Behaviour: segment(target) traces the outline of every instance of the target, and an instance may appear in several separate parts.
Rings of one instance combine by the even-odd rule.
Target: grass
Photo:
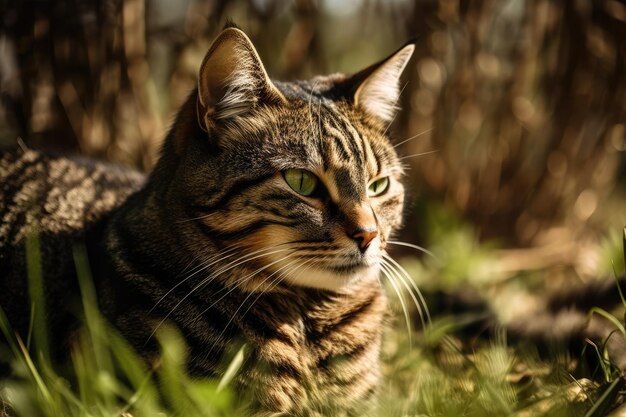
[[[73,253],[82,296],[85,325],[72,352],[69,370],[60,372],[55,369],[43,348],[47,347],[47,337],[44,330],[34,331],[33,346],[28,347],[18,336],[13,334],[5,315],[0,311],[0,327],[11,349],[15,377],[0,384],[0,397],[16,416],[66,417],[75,416],[103,417],[116,416],[157,416],[164,415],[207,416],[232,416],[235,410],[234,397],[228,387],[228,374],[220,381],[193,381],[184,373],[185,346],[175,329],[165,328],[157,335],[162,348],[158,369],[149,369],[124,339],[119,336],[103,319],[96,308],[96,297],[83,248],[77,247]],[[41,288],[41,269],[29,268],[29,281]],[[33,305],[42,305],[42,291],[31,291]],[[27,245],[29,252],[38,245],[33,237],[28,240],[35,243]],[[232,368],[230,378],[237,369]],[[29,262],[37,258],[29,256]]]
[[[566,416],[599,417],[621,404],[624,381],[619,371],[606,360],[606,352],[602,344],[588,343],[578,357],[559,349],[547,356],[531,345],[507,343],[507,334],[502,328],[491,338],[467,340],[457,333],[477,318],[470,315],[437,317],[426,330],[409,335],[400,313],[385,338],[382,355],[385,378],[377,406],[369,412],[373,416],[517,416]],[[70,365],[65,369],[54,368],[49,358],[44,312],[33,308],[31,333],[25,341],[14,335],[6,318],[0,309],[0,327],[7,341],[14,377],[0,383],[0,413],[22,417],[205,416],[225,416],[246,415],[229,385],[245,355],[245,346],[238,350],[222,380],[192,380],[184,373],[185,347],[183,340],[174,328],[165,328],[158,336],[161,346],[161,358],[158,366],[150,370],[131,348],[102,318],[96,308],[96,299],[84,250],[78,246],[73,253],[82,295],[85,325],[72,352]],[[30,237],[27,243],[32,306],[42,305],[41,272],[37,238]],[[626,334],[620,321],[608,312],[595,307],[589,314],[602,314]],[[596,367],[586,366],[589,355],[598,359]],[[457,276],[460,269],[452,269],[451,276]],[[429,268],[427,260],[420,268]]]

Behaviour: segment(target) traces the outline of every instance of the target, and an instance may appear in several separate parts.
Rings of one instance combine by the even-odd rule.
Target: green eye
[[[389,185],[389,177],[384,177],[370,183],[368,187],[367,193],[369,197],[375,197],[380,195],[384,193],[387,189]]]
[[[316,189],[318,182],[317,177],[312,173],[306,170],[300,169],[288,169],[283,172],[284,179],[291,188],[298,193],[304,196],[310,196]]]

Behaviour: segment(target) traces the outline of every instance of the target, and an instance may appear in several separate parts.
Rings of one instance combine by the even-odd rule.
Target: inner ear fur
[[[397,104],[400,94],[400,78],[415,49],[414,41],[410,41],[388,57],[347,78],[340,87],[349,100],[357,107],[374,117],[386,122],[390,122],[398,109]]]

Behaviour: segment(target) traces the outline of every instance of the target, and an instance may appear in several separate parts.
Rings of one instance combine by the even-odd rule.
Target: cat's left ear
[[[357,73],[351,77],[349,81],[352,85],[351,91],[353,95],[352,98],[354,105],[362,109],[369,114],[389,123],[393,118],[398,108],[397,103],[401,92],[400,87],[400,77],[403,71],[410,59],[415,49],[414,41],[411,41],[385,59]]]

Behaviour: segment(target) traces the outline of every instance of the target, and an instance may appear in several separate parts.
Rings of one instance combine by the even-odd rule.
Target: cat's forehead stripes
[[[334,201],[354,200],[359,201],[365,198],[368,183],[395,165],[393,150],[386,142],[385,138],[378,135],[356,118],[349,118],[349,111],[340,103],[334,103],[327,100],[321,101],[314,97],[318,102],[318,106],[297,99],[292,102],[293,107],[286,109],[274,109],[270,107],[259,109],[256,116],[241,117],[234,123],[226,128],[224,133],[226,146],[234,145],[226,159],[232,161],[236,160],[235,155],[252,152],[267,156],[267,161],[278,171],[290,168],[302,168],[312,171],[322,180]]]
[[[333,200],[362,200],[366,194],[367,183],[378,174],[380,167],[379,162],[371,145],[336,105],[320,102],[318,106],[308,105],[306,109],[312,128],[304,132],[300,132],[293,140],[297,142],[303,142],[312,151],[307,161],[308,165],[302,168],[317,167],[315,171],[325,184]]]
[[[328,152],[327,145],[325,158],[341,158],[345,162],[350,162],[353,170],[356,165],[366,169],[370,178],[380,174],[382,167],[379,159],[384,159],[389,162],[394,158],[387,158],[387,152],[378,155],[377,152],[384,149],[383,143],[388,142],[384,135],[374,137],[368,133],[373,127],[364,125],[362,120],[355,115],[353,106],[343,100],[338,100],[334,95],[333,86],[336,81],[343,77],[338,74],[326,76],[320,76],[308,81],[298,81],[290,83],[277,82],[277,86],[292,103],[300,103],[301,107],[296,110],[303,113],[301,119],[310,121],[307,132],[311,140],[318,141],[318,146],[321,150],[329,140],[334,142],[336,152]],[[372,143],[373,138],[379,143]]]

